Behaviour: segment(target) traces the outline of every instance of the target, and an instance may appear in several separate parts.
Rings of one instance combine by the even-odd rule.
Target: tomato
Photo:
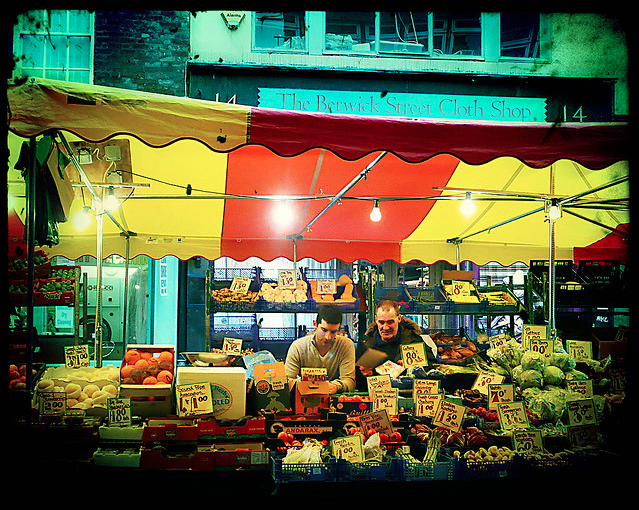
[[[398,442],[402,441],[402,438],[401,433],[397,432],[399,431],[395,431],[391,433],[390,437],[390,441],[393,442]]]
[[[284,431],[278,433],[277,438],[285,442],[288,440],[288,434]]]

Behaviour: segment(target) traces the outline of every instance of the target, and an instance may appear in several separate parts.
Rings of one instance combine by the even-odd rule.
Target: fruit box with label
[[[176,385],[185,385],[197,383],[210,383],[212,400],[212,413],[208,414],[220,419],[238,419],[246,415],[246,399],[247,383],[246,370],[241,367],[177,367]]]
[[[266,468],[270,467],[270,451],[266,449],[263,443],[215,443],[211,448],[214,453],[214,457],[215,469],[225,468],[226,467],[235,468],[239,466],[248,467]]]
[[[197,424],[198,432],[198,440],[215,439],[226,439],[251,438],[251,436],[264,436],[265,432],[265,419],[262,417],[257,418],[249,417],[243,417],[235,421],[227,420],[219,420],[215,418],[203,418],[199,419]]]
[[[170,445],[142,445],[140,455],[140,469],[145,470],[213,470],[214,466],[214,455],[209,446],[204,446],[187,443],[177,443]]]
[[[260,363],[253,366],[254,378],[252,382],[251,389],[253,404],[257,413],[264,410],[276,413],[289,414],[293,412],[291,401],[291,386],[285,373],[284,363],[280,362],[273,363]]]
[[[349,394],[331,395],[330,399],[331,407],[335,409],[335,411],[345,413],[350,416],[357,416],[371,412],[372,408],[372,400],[366,392],[361,394]]]
[[[297,381],[295,387],[295,410],[297,414],[312,415],[320,415],[320,409],[324,409],[328,408],[330,403],[329,392],[329,383],[326,381]]]
[[[196,442],[198,438],[198,433],[197,420],[193,418],[185,418],[171,417],[169,418],[149,418],[146,423],[144,428],[142,440],[144,445],[151,442],[176,441],[187,441]]]
[[[120,398],[131,398],[131,415],[144,418],[171,415],[173,407],[173,382],[175,371],[175,348],[171,345],[161,345],[129,344],[124,354],[120,370]]]

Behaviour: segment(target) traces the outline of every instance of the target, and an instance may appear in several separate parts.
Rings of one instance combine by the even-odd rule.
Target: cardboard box
[[[219,444],[212,445],[215,462],[215,469],[227,467],[237,468],[238,466],[266,468],[270,467],[270,451],[266,449],[263,443],[237,443]]]
[[[308,381],[297,381],[295,387],[295,410],[297,414],[314,415],[320,415],[320,409],[328,408],[330,404],[329,385],[328,381],[318,381],[314,382]]]
[[[253,436],[264,436],[265,432],[265,420],[262,416],[258,418],[249,418],[242,419],[229,423],[225,420],[218,421],[216,418],[205,418],[199,419],[197,424],[198,432],[198,440],[209,439],[234,439],[242,438],[247,439]]]
[[[177,367],[176,385],[183,385],[197,383],[210,383],[213,402],[213,412],[209,414],[220,419],[237,419],[246,415],[246,398],[247,386],[246,369],[239,367]]]
[[[262,363],[254,365],[254,378],[251,390],[253,393],[254,403],[257,413],[261,410],[266,410],[278,413],[292,413],[291,390],[291,386],[285,373],[284,363],[280,362],[273,363]]]
[[[152,442],[175,441],[189,441],[196,442],[198,438],[197,420],[193,418],[172,418],[168,419],[154,418],[148,420],[144,428],[142,439],[144,444]]]

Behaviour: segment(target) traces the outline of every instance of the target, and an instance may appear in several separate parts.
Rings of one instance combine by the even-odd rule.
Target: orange
[[[143,369],[149,365],[148,361],[144,359],[139,359],[139,360],[135,362],[134,367],[139,369]]]
[[[159,358],[155,356],[151,356],[151,357],[147,359],[148,363],[151,365],[156,365],[160,362]]]
[[[135,364],[140,358],[141,360],[141,355],[139,351],[135,349],[129,349],[131,350],[127,350],[124,356],[124,361],[128,364]]]
[[[145,351],[143,351],[140,353],[141,359],[144,359],[148,361],[153,355],[151,352]]]
[[[121,378],[125,379],[129,377],[133,368],[133,365],[123,365],[121,368],[120,372],[121,374]]]
[[[168,351],[162,351],[159,356],[159,361],[167,361],[171,363],[173,362],[173,356],[172,352]]]
[[[161,383],[164,383],[169,384],[172,382],[173,376],[171,372],[167,370],[163,370],[158,373],[157,377],[157,381]]]
[[[157,384],[158,380],[155,377],[151,376],[147,376],[143,381],[143,385],[153,385]]]

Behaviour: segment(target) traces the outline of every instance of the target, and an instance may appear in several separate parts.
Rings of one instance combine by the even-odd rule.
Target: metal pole
[[[96,242],[96,275],[97,279],[96,286],[96,314],[94,330],[95,337],[94,348],[94,353],[95,365],[98,369],[102,367],[102,270],[103,226],[104,207],[102,198],[95,201],[97,225]]]
[[[26,223],[27,229],[27,330],[26,363],[26,385],[28,394],[31,395],[33,387],[33,377],[32,373],[33,359],[33,347],[35,342],[34,325],[34,285],[35,281],[34,268],[35,224],[36,178],[37,167],[36,154],[36,137],[31,137],[29,144],[30,155],[29,160],[27,211],[27,219]],[[27,413],[29,424],[31,421],[31,413]]]
[[[548,302],[548,319],[550,331],[550,338],[554,340],[555,336],[555,241],[554,220],[549,217],[549,259]]]
[[[130,238],[127,234],[125,242],[125,253],[126,257],[125,262],[125,280],[124,284],[123,321],[123,332],[122,334],[123,350],[125,353],[127,342],[126,340],[127,336],[127,313],[128,293],[130,252]]]

